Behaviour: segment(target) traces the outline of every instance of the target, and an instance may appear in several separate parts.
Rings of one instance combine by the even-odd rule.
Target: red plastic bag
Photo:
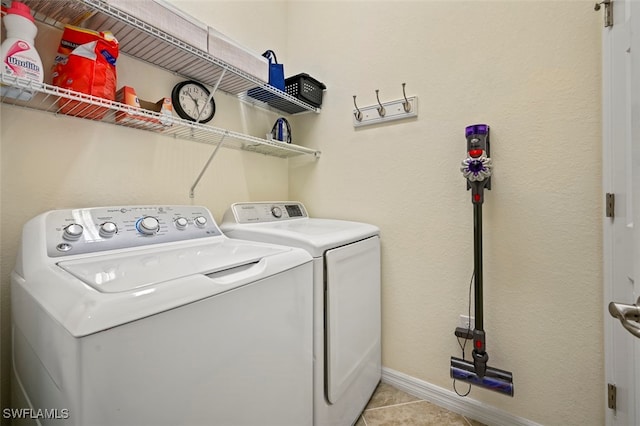
[[[110,100],[115,100],[117,84],[116,69],[116,62],[118,55],[118,42],[110,32],[98,32],[82,28],[67,25],[64,30],[53,69],[53,85],[79,92]],[[67,99],[60,99],[59,103],[60,111],[66,114],[94,119],[102,119],[109,109],[78,101],[71,101]]]

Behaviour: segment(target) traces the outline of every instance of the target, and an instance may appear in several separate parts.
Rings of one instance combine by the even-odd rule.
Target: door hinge
[[[606,193],[605,199],[606,205],[605,212],[607,217],[615,218],[615,194],[611,193]]]
[[[616,386],[612,384],[608,384],[608,394],[607,392],[608,400],[608,408],[615,410],[616,410],[616,403],[617,391]]]
[[[599,11],[603,3],[604,6],[604,27],[609,27],[613,26],[613,0],[604,0],[595,4],[594,10]]]

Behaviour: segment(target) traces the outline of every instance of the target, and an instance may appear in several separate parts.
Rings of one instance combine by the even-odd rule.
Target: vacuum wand
[[[474,313],[475,317],[475,326],[473,332],[473,339],[474,347],[472,354],[475,369],[479,377],[483,377],[485,373],[488,356],[485,349],[485,335],[483,323],[483,310],[476,307],[483,306],[483,290],[482,247],[482,203],[474,203],[474,269],[475,273],[474,276],[475,280],[474,285],[474,297],[476,308]]]
[[[484,201],[484,189],[491,190],[491,177],[493,166],[490,156],[489,126],[484,124],[479,124],[466,127],[467,150],[468,156],[463,162],[460,169],[467,181],[467,190],[471,189],[474,218],[474,280],[475,325],[472,335],[465,338],[473,338],[472,362],[451,356],[450,376],[455,380],[463,381],[511,396],[514,392],[512,373],[487,366],[489,357],[486,351],[486,338],[483,322],[483,283],[482,240],[482,205]]]

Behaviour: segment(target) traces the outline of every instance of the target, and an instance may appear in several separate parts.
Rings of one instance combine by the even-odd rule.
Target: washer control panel
[[[50,257],[55,257],[171,242],[218,236],[222,235],[208,209],[200,206],[125,206],[123,207],[106,207],[79,209],[57,210],[47,213],[45,224],[46,230],[47,252]]]
[[[303,218],[308,217],[306,210],[302,203],[298,202],[261,202],[257,203],[236,203],[231,206],[236,223],[260,223]]]

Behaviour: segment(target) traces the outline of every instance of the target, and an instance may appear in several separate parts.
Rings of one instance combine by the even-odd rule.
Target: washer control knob
[[[56,246],[57,250],[61,251],[62,252],[67,252],[71,250],[72,249],[72,245],[67,243],[61,243]]]
[[[279,207],[275,206],[271,208],[271,212],[274,217],[277,218],[281,218],[283,213],[282,214],[282,209]]]
[[[207,222],[207,218],[203,216],[199,216],[194,219],[194,221],[195,225],[199,228],[203,228],[206,226]]]
[[[188,223],[187,219],[183,217],[179,217],[174,221],[175,225],[175,227],[179,230],[183,230],[187,228],[188,224]]]
[[[137,223],[137,228],[139,232],[145,235],[153,235],[157,233],[159,229],[159,221],[155,217],[147,216],[140,219]]]
[[[116,224],[112,222],[104,222],[100,227],[99,234],[104,238],[110,238],[116,234],[118,229],[117,228]]]
[[[71,241],[75,241],[79,239],[82,235],[83,231],[83,227],[81,225],[73,223],[69,225],[64,228],[63,237],[66,240]]]

